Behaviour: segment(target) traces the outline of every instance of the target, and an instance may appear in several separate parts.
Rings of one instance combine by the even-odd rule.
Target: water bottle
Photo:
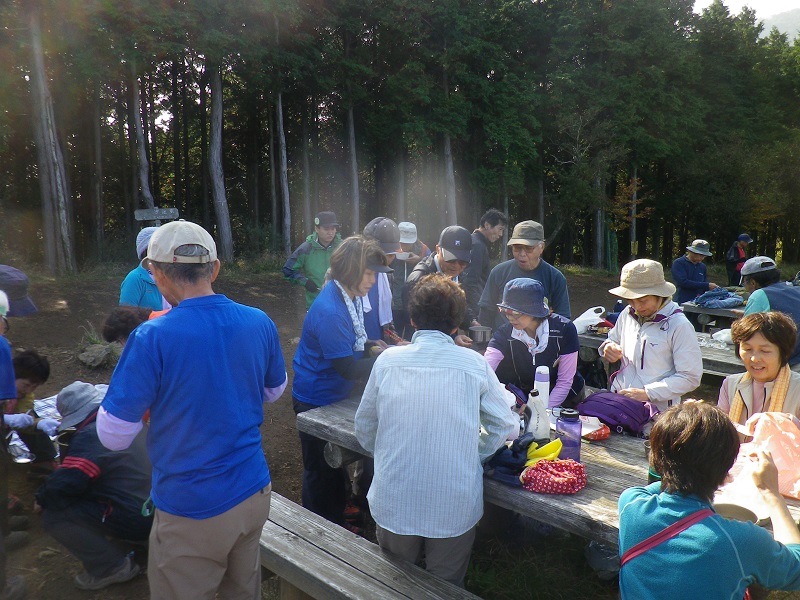
[[[549,369],[547,366],[540,366],[536,369],[534,381],[534,388],[538,391],[538,396],[545,408],[549,407],[550,376]]]
[[[550,431],[550,423],[546,408],[546,404],[543,403],[536,389],[533,389],[530,393],[527,401],[527,405],[530,410],[530,418],[526,432],[533,432],[535,440],[545,440],[549,441]]]
[[[562,408],[556,422],[556,436],[562,440],[562,449],[559,455],[559,459],[572,459],[580,463],[581,431],[582,427],[578,412],[574,409]]]

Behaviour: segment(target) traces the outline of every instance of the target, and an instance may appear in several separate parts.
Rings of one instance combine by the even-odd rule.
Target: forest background
[[[8,262],[42,263],[52,274],[72,272],[86,264],[130,258],[137,208],[171,207],[215,233],[222,259],[286,252],[311,231],[315,212],[334,209],[346,233],[358,231],[376,215],[417,222],[422,239],[434,243],[442,227],[456,222],[471,229],[487,206],[505,209],[513,222],[531,218],[545,223],[550,261],[610,269],[634,255],[670,261],[696,236],[710,239],[718,261],[741,230],[755,237],[755,252],[800,263],[800,45],[774,29],[766,35],[752,10],[733,14],[718,0],[697,16],[690,0],[281,0],[2,0],[0,10],[0,251]]]

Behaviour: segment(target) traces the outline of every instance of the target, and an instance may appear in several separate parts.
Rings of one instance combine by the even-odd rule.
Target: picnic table
[[[614,547],[618,545],[619,522],[617,504],[620,493],[629,487],[647,484],[648,466],[642,438],[613,434],[608,440],[591,442],[583,440],[581,447],[581,462],[586,466],[587,486],[575,495],[557,495],[532,493],[521,488],[511,487],[492,479],[484,478],[484,502],[489,503],[544,522],[563,530]],[[351,452],[366,456],[371,456],[357,441],[354,430],[354,417],[360,399],[355,397],[297,414],[297,429]],[[786,500],[795,521],[800,519],[800,501]]]
[[[684,313],[688,313],[697,314],[697,321],[701,326],[704,333],[708,325],[714,320],[718,327],[722,329],[730,328],[733,321],[742,317],[743,313],[743,306],[734,309],[714,308],[709,308],[698,305],[690,301],[680,305]]]
[[[713,375],[723,377],[745,371],[744,366],[735,354],[732,346],[728,346],[724,349],[716,347],[718,343],[705,333],[697,333],[697,339],[702,353],[704,374]],[[587,333],[578,335],[581,347],[596,350],[606,340],[607,336]]]

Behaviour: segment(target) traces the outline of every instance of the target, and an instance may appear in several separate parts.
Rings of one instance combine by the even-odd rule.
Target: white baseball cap
[[[147,254],[142,260],[142,266],[146,268],[146,261],[151,261],[163,263],[209,263],[217,260],[216,244],[211,236],[204,228],[197,224],[183,220],[176,220],[161,226],[153,234],[148,245]],[[192,256],[182,256],[174,254],[177,248],[185,245],[198,245],[208,250],[208,255]]]

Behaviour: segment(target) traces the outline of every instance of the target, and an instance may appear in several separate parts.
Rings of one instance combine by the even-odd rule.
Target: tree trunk
[[[37,156],[40,172],[40,187],[43,198],[43,214],[45,245],[45,260],[48,270],[54,274],[72,273],[77,270],[73,247],[70,200],[63,157],[57,134],[52,99],[49,93],[42,46],[38,9],[34,6],[30,8],[29,21],[33,62],[31,86],[34,100],[34,125],[37,144]]]
[[[104,219],[102,154],[100,88],[99,82],[95,79],[93,90],[93,116],[92,120],[93,142],[92,175],[91,173],[92,204],[94,215],[94,235],[97,257],[101,258],[104,239]]]
[[[211,123],[209,153],[209,169],[212,185],[213,200],[218,228],[219,250],[219,255],[222,260],[230,262],[233,258],[233,245],[231,227],[228,205],[225,192],[225,188],[222,159],[222,132],[223,122],[222,81],[220,68],[219,64],[213,64],[210,70],[211,100]]]
[[[278,92],[276,102],[276,118],[278,138],[279,158],[280,163],[279,172],[280,190],[283,208],[283,224],[284,250],[288,256],[291,252],[292,246],[291,223],[291,212],[288,181],[288,165],[285,134],[284,130],[283,121],[282,92]]]
[[[138,177],[141,194],[143,200],[146,208],[155,208],[155,203],[149,185],[149,165],[146,154],[146,148],[142,122],[142,109],[140,99],[139,81],[136,73],[135,62],[131,61],[132,87],[131,94],[133,101],[133,111],[136,141],[138,156]]]
[[[303,178],[303,207],[304,225],[306,230],[310,230],[312,224],[311,209],[311,177],[310,168],[309,145],[308,110],[308,99],[307,99],[303,110],[302,125],[302,132]]]
[[[443,150],[444,154],[445,177],[446,187],[445,191],[446,195],[446,221],[450,223],[458,223],[457,212],[455,183],[453,159],[451,145],[451,139],[449,134],[444,134],[444,146]]]
[[[181,143],[180,134],[183,123],[181,116],[182,112],[179,107],[180,103],[180,95],[178,79],[179,63],[176,59],[172,61],[171,88],[172,120],[170,126],[170,132],[172,137],[173,157],[174,182],[173,191],[173,207],[179,207],[182,196],[181,151]]]
[[[605,236],[605,214],[602,206],[598,206],[594,215],[594,242],[593,249],[592,266],[597,269],[602,269],[604,265],[604,260],[605,250],[604,246]],[[594,185],[599,199],[603,188],[600,177],[596,177]]]
[[[181,215],[188,220],[192,216],[192,212],[190,208],[190,193],[192,180],[189,166],[190,162],[189,155],[189,126],[188,113],[187,90],[190,83],[189,69],[194,69],[189,65],[182,63],[184,67],[182,75],[181,96],[181,104],[183,144],[183,170],[184,178],[183,183],[182,210]]]
[[[268,121],[269,131],[269,152],[270,174],[270,194],[271,244],[272,251],[278,251],[278,202],[277,197],[276,174],[275,144],[274,125],[274,117],[271,109],[268,113],[269,117]]]
[[[130,136],[126,136],[125,127],[125,123],[129,121],[128,117],[129,113],[126,109],[123,97],[124,91],[124,86],[120,85],[118,89],[115,88],[115,93],[117,97],[116,112],[117,137],[119,149],[119,167],[121,175],[123,194],[123,200],[125,212],[125,226],[127,231],[132,231],[133,201],[133,197],[131,181],[129,175],[130,155],[126,150],[126,142],[129,146],[131,140]]]
[[[354,114],[352,102],[348,105],[347,118],[348,139],[350,162],[350,181],[351,185],[352,221],[351,226],[354,232],[360,232],[360,194],[358,172],[358,166],[356,148],[356,141],[354,125]]]
[[[405,151],[402,146],[398,148],[396,156],[396,213],[399,221],[407,220],[405,174]]]
[[[199,108],[201,117],[201,188],[202,214],[202,219],[203,225],[207,228],[211,228],[211,222],[208,187],[208,170],[207,166],[208,146],[207,115],[207,91],[206,87],[208,80],[208,71],[204,65],[203,70],[200,80],[200,104]]]
[[[630,215],[629,242],[630,242],[630,260],[635,260],[638,253],[638,248],[636,227],[637,211],[638,188],[637,181],[637,167],[634,165],[632,173],[631,182],[633,186],[633,190],[631,196]]]
[[[144,111],[147,116],[148,122],[147,132],[145,137],[149,150],[149,160],[152,167],[151,173],[152,177],[151,182],[151,189],[154,193],[154,199],[159,197],[159,204],[163,199],[161,189],[161,179],[160,174],[161,168],[160,157],[158,156],[157,129],[155,125],[156,110],[153,87],[153,79],[151,75],[147,77],[146,95],[148,102],[148,110]]]

